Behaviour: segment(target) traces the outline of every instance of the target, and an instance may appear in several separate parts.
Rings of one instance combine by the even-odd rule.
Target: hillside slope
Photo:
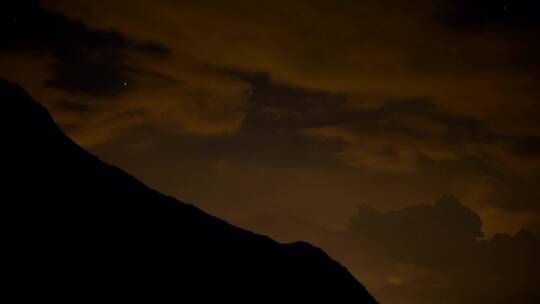
[[[376,303],[363,286],[342,266],[328,257],[323,251],[306,243],[280,244],[269,238],[240,229],[207,214],[193,206],[156,192],[121,170],[105,163],[83,150],[62,133],[45,108],[32,100],[24,90],[5,81],[0,81],[0,101],[2,108],[2,169],[3,181],[2,218],[5,225],[4,258],[4,275],[9,283],[4,288],[20,299],[53,299],[59,301],[102,300],[128,300],[201,302],[207,300],[256,303],[265,302],[287,302]]]

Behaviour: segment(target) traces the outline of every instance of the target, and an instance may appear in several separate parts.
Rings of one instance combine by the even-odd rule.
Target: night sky
[[[305,239],[318,245],[347,267],[383,303],[538,303],[540,296],[539,264],[540,208],[540,2],[524,0],[377,0],[294,1],[50,0],[42,1],[0,0],[0,76],[22,86],[47,107],[61,127],[73,140],[99,157],[126,170],[150,186],[243,227],[286,241]]]

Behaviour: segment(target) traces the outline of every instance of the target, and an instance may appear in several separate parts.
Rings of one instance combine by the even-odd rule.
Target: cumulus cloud
[[[491,301],[491,303],[505,303],[515,301],[522,303],[535,303],[540,296],[535,290],[536,275],[540,265],[536,258],[540,252],[540,243],[530,232],[522,231],[514,235],[498,234],[489,239],[483,239],[480,217],[476,213],[465,207],[454,197],[443,197],[433,205],[424,205],[388,212],[379,212],[366,207],[360,207],[357,215],[353,217],[345,233],[366,246],[374,246],[379,247],[394,260],[420,265],[443,275],[444,280],[451,287],[446,291],[455,294],[461,303],[473,303]],[[499,286],[500,290],[494,292],[495,285]]]
[[[526,231],[520,231],[514,234],[496,234],[486,239],[482,231],[482,223],[478,214],[466,207],[455,196],[444,196],[432,204],[412,206],[387,212],[382,212],[366,205],[360,205],[356,214],[352,216],[346,229],[334,231],[311,224],[288,213],[269,214],[244,221],[244,225],[287,241],[306,239],[319,245],[341,261],[361,280],[365,283],[381,302],[418,303],[535,303],[540,299],[540,295],[535,287],[538,283],[537,274],[540,268],[537,257],[540,252],[540,241],[532,234]]]

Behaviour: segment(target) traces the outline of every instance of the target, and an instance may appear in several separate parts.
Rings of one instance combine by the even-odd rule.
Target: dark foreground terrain
[[[254,303],[269,302],[292,303],[324,302],[331,303],[376,303],[363,286],[342,266],[328,257],[323,251],[306,243],[280,244],[267,237],[237,228],[205,213],[193,206],[156,192],[116,167],[104,163],[78,146],[62,133],[45,108],[31,99],[23,89],[0,80],[0,99],[2,110],[2,219],[5,234],[2,239],[4,291],[19,300],[34,299],[79,302],[83,300],[106,301],[182,302],[201,303],[206,300],[218,300],[226,303],[245,302]]]

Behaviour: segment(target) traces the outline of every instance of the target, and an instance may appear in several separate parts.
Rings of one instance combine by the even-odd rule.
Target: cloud
[[[481,221],[478,215],[462,205],[456,197],[443,197],[433,205],[424,205],[388,212],[379,212],[367,207],[360,207],[357,215],[353,217],[345,233],[363,245],[379,247],[394,260],[422,266],[442,274],[451,287],[448,291],[454,293],[465,303],[487,302],[489,298],[494,303],[505,303],[509,301],[518,301],[522,303],[533,303],[539,300],[540,294],[534,292],[535,277],[540,265],[537,257],[540,252],[540,242],[528,232],[522,231],[515,235],[497,234],[487,240],[482,239]],[[493,284],[501,285],[501,290],[493,291]]]
[[[536,1],[526,0],[520,0],[509,3],[503,0],[494,0],[496,1],[482,0],[473,2],[461,0],[462,1],[451,1],[455,3],[454,8],[449,15],[452,19],[454,25],[464,28],[469,29],[480,26],[493,25],[502,25],[518,27],[524,27],[530,30],[532,28],[539,29],[540,22],[534,12],[538,10],[540,7]]]
[[[243,119],[247,85],[241,81],[226,77],[199,63],[188,60],[184,57],[173,55],[166,45],[135,37],[130,37],[111,29],[92,29],[80,22],[43,9],[38,1],[5,1],[2,5],[0,56],[3,68],[0,76],[24,86],[38,100],[46,105],[60,124],[77,142],[86,146],[94,146],[111,140],[137,126],[146,125],[181,133],[208,134],[228,134],[239,128]]]
[[[126,35],[159,42],[170,47],[174,53],[186,55],[212,66],[220,66],[243,70],[268,72],[274,82],[295,86],[344,94],[361,105],[367,100],[427,96],[444,109],[475,116],[487,121],[490,127],[506,133],[539,131],[529,118],[516,124],[514,120],[519,115],[527,115],[526,108],[534,107],[534,101],[537,97],[534,78],[538,76],[538,69],[517,64],[515,60],[539,45],[533,41],[534,33],[520,29],[519,35],[512,27],[497,27],[498,19],[481,15],[475,7],[454,5],[446,1],[425,1],[413,4],[403,1],[365,1],[361,3],[340,1],[329,4],[322,1],[297,1],[293,4],[272,1],[253,6],[251,2],[238,0],[221,3],[213,1],[156,1],[150,7],[143,1],[94,1],[88,2],[48,1],[46,6],[81,20],[93,27],[104,29],[112,28]],[[468,24],[483,23],[487,26],[470,28],[464,33],[458,34],[447,19],[467,19]],[[496,5],[487,3],[486,7],[497,9]],[[456,11],[454,18],[448,11]],[[494,22],[484,22],[485,17]]]
[[[284,212],[248,219],[243,222],[245,226],[270,235],[284,241],[306,239],[322,247],[345,264],[368,288],[381,302],[418,303],[466,303],[535,303],[540,299],[540,295],[535,287],[538,282],[537,273],[540,268],[538,257],[540,253],[540,241],[527,231],[520,231],[514,234],[496,234],[486,239],[482,232],[482,223],[478,214],[466,207],[455,196],[444,196],[433,204],[412,206],[387,212],[382,212],[362,204],[345,230],[334,231],[317,226]]]
[[[393,258],[404,262],[411,262],[432,267],[445,267],[452,261],[460,261],[467,260],[459,254],[469,254],[469,250],[483,235],[479,216],[461,204],[457,198],[448,196],[441,198],[432,206],[427,205],[410,207],[392,212],[380,213],[367,206],[360,206],[357,215],[351,219],[347,232],[354,238],[358,238],[367,243],[384,248]]]
[[[475,158],[491,157],[497,159],[504,149],[502,145],[503,138],[499,135],[491,132],[485,128],[480,121],[457,114],[444,112],[429,100],[419,99],[389,101],[379,108],[371,109],[346,109],[355,119],[338,123],[331,123],[327,125],[314,127],[306,127],[303,131],[306,135],[324,140],[337,140],[346,144],[340,153],[344,160],[352,166],[399,172],[409,172],[418,170],[423,161],[440,162],[447,162],[468,157]]]
[[[493,179],[492,184],[494,189],[489,198],[489,201],[495,205],[508,210],[515,211],[531,211],[540,212],[540,193],[538,190],[538,185],[540,185],[540,178],[537,171],[533,171],[531,172],[506,172],[497,178]]]
[[[482,229],[486,236],[486,237],[491,238],[495,234],[504,232],[504,233],[513,235],[518,233],[524,229],[533,232],[540,238],[539,229],[534,228],[540,220],[540,214],[527,208],[527,211],[516,211],[511,208],[498,207],[496,204],[490,204],[482,207],[483,208],[478,208],[477,212],[482,219]]]
[[[144,1],[77,1],[49,0],[42,2],[43,8],[37,12],[51,28],[43,33],[61,33],[40,41],[56,41],[59,50],[52,51],[53,58],[62,59],[53,63],[45,83],[70,95],[119,98],[138,87],[157,87],[156,91],[168,96],[152,97],[139,94],[137,98],[176,100],[178,105],[164,121],[175,122],[169,127],[202,134],[232,133],[243,125],[250,86],[262,86],[252,78],[222,71],[249,71],[267,76],[267,82],[284,89],[280,97],[296,91],[313,92],[310,103],[286,97],[289,104],[268,105],[269,100],[261,100],[266,112],[291,115],[304,124],[305,134],[348,142],[349,146],[340,152],[349,164],[395,171],[414,171],[418,157],[441,161],[469,155],[484,157],[485,150],[492,150],[489,155],[514,161],[519,158],[499,147],[501,143],[486,142],[485,134],[515,137],[533,136],[540,131],[532,114],[537,112],[535,82],[539,70],[530,65],[517,64],[514,59],[528,54],[538,43],[531,43],[532,31],[522,31],[517,36],[513,27],[496,26],[516,23],[496,16],[497,5],[485,4],[490,8],[485,15],[479,14],[477,8],[460,2],[428,1],[413,5],[406,1],[364,2],[339,1],[330,5],[321,1],[298,1],[294,3],[262,2],[259,9],[246,1],[230,1],[225,4],[212,1],[154,1],[150,6]],[[362,124],[349,124],[347,111],[334,110],[330,114],[305,112],[308,108],[329,110],[333,107],[352,110],[377,107],[387,109],[389,100],[426,99],[440,113],[454,113],[443,117],[435,117],[408,102],[409,112],[396,111],[379,118],[382,128],[392,124],[395,129],[373,134],[376,124],[365,130]],[[461,142],[450,143],[436,136],[442,133],[470,137],[463,154]],[[531,4],[527,2],[512,7],[523,15]],[[38,37],[40,32],[26,26],[24,34]],[[435,140],[417,137],[428,131]],[[468,26],[456,29],[454,20]],[[73,36],[80,36],[83,41],[73,42]],[[157,108],[163,103],[147,101]],[[128,129],[130,124],[126,121],[120,129]],[[168,104],[160,112],[169,112]],[[81,68],[87,73],[76,73]],[[157,119],[149,118],[150,125]]]
[[[49,77],[44,83],[48,86],[53,87],[75,95],[86,95],[98,98],[117,97],[128,88],[122,84],[132,79],[136,68],[127,66],[125,58],[130,51],[151,55],[165,55],[168,51],[165,47],[148,42],[141,42],[128,38],[114,31],[100,30],[90,30],[82,23],[68,19],[64,16],[46,11],[41,8],[38,1],[13,1],[9,0],[2,3],[2,12],[0,28],[2,32],[1,49],[15,51],[38,52],[42,55],[47,54],[54,58]]]

